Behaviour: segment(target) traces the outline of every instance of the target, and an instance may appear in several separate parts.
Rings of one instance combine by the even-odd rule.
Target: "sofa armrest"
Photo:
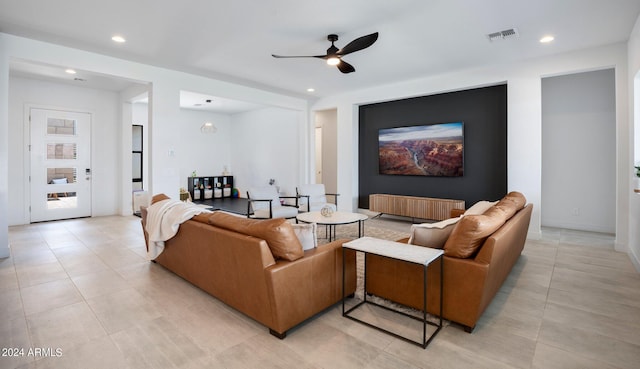
[[[281,334],[303,321],[341,300],[342,280],[342,244],[349,240],[338,240],[307,251],[304,257],[293,262],[280,260],[275,264],[265,269],[268,292],[272,308],[274,331]],[[349,295],[356,291],[356,278],[355,253],[348,250],[345,254],[346,258],[345,271],[345,295]]]
[[[472,259],[464,259],[449,257],[445,257],[444,268],[444,302],[445,318],[458,322],[472,329],[486,306],[484,302],[486,285],[490,266],[486,264],[477,262]],[[434,300],[439,301],[439,296],[434,295]],[[434,266],[440,265],[436,263]]]
[[[464,214],[465,210],[466,209],[451,209],[450,213],[450,217],[452,218],[456,218]]]
[[[141,213],[141,224],[142,226],[146,249],[147,253],[149,250],[149,238],[148,233],[146,229],[146,221],[148,212],[147,207],[148,206],[142,206],[140,207]]]

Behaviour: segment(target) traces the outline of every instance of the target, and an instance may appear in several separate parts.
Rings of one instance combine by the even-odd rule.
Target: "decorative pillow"
[[[261,220],[242,218],[220,212],[214,212],[209,218],[209,224],[240,233],[263,239],[266,241],[274,257],[290,261],[296,260],[304,256],[304,252],[301,244],[294,232],[291,224],[285,218],[278,218]]]
[[[317,227],[316,223],[310,223],[308,224],[292,224],[293,231],[302,245],[303,250],[308,250],[317,247]]]
[[[480,215],[499,202],[497,201],[492,202],[488,201],[482,200],[477,202],[472,206],[464,212],[464,215]]]
[[[482,244],[486,238],[494,232],[504,223],[504,218],[497,216],[490,216],[485,214],[481,215],[469,215],[463,216],[461,220],[456,224],[451,234],[444,245],[444,251],[446,256],[461,258],[468,258],[474,255],[477,250]]]
[[[510,215],[508,215],[508,219],[518,211],[523,208],[526,203],[526,199],[522,193],[514,191],[509,193],[494,206],[501,208]]]
[[[52,179],[52,183],[55,184],[67,184],[68,182],[67,178],[61,178],[59,179]]]
[[[510,192],[506,196],[480,215],[466,215],[458,222],[444,246],[445,255],[453,257],[462,258],[472,257],[480,246],[484,243],[485,239],[493,233],[519,210],[523,208],[526,202],[525,196],[518,192]]]
[[[414,225],[411,226],[411,234],[408,243],[411,244],[441,249],[444,245],[456,224],[460,220],[460,216],[456,218],[451,218],[435,223],[426,223]]]

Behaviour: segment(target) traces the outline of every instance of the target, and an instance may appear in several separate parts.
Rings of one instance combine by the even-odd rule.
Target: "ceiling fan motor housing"
[[[332,44],[327,50],[327,57],[338,57],[336,56],[335,55],[338,50],[339,50],[334,44],[334,42],[338,40],[338,35],[334,34],[331,34],[327,36],[327,38]]]

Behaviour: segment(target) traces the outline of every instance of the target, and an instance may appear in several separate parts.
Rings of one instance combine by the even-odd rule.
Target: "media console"
[[[385,214],[402,216],[421,219],[438,220],[443,220],[451,217],[451,209],[465,209],[465,200],[445,199],[385,194],[369,194],[369,210]]]

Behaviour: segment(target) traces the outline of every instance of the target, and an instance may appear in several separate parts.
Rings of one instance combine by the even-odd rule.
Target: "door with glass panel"
[[[31,222],[46,221],[91,216],[91,114],[84,113],[31,108],[30,113],[31,137],[30,153],[31,159],[30,181],[31,191]]]

